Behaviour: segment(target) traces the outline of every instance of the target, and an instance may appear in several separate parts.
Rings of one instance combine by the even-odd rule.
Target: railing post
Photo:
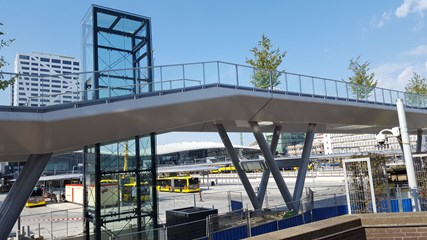
[[[285,73],[285,84],[286,92],[288,92],[288,75],[289,74]]]
[[[272,71],[269,71],[269,77],[270,87],[270,91],[273,91],[273,82],[272,75]]]
[[[237,86],[241,86],[239,84],[239,78],[238,69],[238,65],[235,65],[236,75],[236,80]]]
[[[326,80],[324,79],[323,78],[324,86],[325,94],[325,98],[327,98],[328,97],[326,84]]]
[[[160,81],[161,87],[160,88],[162,93],[163,91],[163,78],[162,74],[163,76],[162,71],[162,66],[160,66]]]
[[[299,81],[299,90],[300,96],[302,94],[302,90],[301,79],[301,75],[298,75]]]
[[[66,235],[68,238],[68,231],[69,223],[68,220],[69,222],[69,217],[68,210],[66,210]]]
[[[185,66],[186,65],[182,64],[182,68],[183,80],[183,86],[184,90],[186,87],[185,80],[186,82],[185,75]]]
[[[248,209],[246,209],[246,216],[247,232],[247,236],[245,237],[249,237],[247,238],[251,237],[251,224],[250,217],[250,213]]]
[[[219,62],[217,60],[217,67],[218,79],[218,83],[221,83],[220,70]]]
[[[205,74],[205,64],[203,61],[202,65],[203,77],[203,85],[206,85]]]

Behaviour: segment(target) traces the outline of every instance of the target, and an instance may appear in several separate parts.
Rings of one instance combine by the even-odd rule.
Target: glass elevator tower
[[[86,239],[107,239],[123,234],[145,231],[143,239],[149,239],[153,236],[150,230],[157,227],[156,165],[155,134],[150,133],[142,136],[134,136],[128,139],[120,139],[105,143],[98,143],[84,147],[84,206]],[[82,21],[82,63],[84,72],[91,72],[84,75],[82,81],[85,90],[83,96],[84,100],[97,100],[125,95],[152,91],[151,83],[152,79],[152,55],[150,18],[93,5]]]

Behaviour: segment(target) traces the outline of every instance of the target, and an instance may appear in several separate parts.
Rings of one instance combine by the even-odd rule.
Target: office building
[[[34,52],[32,53],[17,53],[15,61],[14,71],[19,74],[11,88],[11,106],[43,106],[61,103],[66,103],[79,100],[79,95],[69,93],[75,93],[81,89],[79,83],[79,75],[75,73],[80,72],[80,62],[72,57],[43,53]],[[52,97],[42,97],[47,95]]]

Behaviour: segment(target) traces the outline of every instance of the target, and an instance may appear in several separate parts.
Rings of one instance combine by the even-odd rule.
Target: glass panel
[[[109,28],[112,24],[117,18],[118,17],[114,16],[98,12],[97,15],[97,25],[98,27]]]
[[[287,88],[288,92],[298,93],[299,94],[300,92],[299,77],[298,75],[288,74],[287,75]]]
[[[237,70],[238,72],[239,82],[239,86],[249,87],[253,87],[253,83],[251,83],[252,79],[251,80],[251,75],[253,75],[253,68],[249,67],[242,66],[238,66]]]
[[[301,76],[301,85],[302,93],[304,94],[313,95],[314,93],[313,84],[314,86],[314,79],[311,77]]]
[[[184,66],[185,71],[185,75],[186,87],[197,86],[199,86],[203,84],[203,71],[202,64],[190,64]]]
[[[224,63],[219,63],[219,68],[221,83],[226,84],[237,85],[237,81],[236,70],[235,65]]]
[[[149,136],[144,136],[146,137],[141,137],[139,141],[140,141],[140,153],[141,163],[140,161],[141,170],[144,169],[150,170],[152,165],[151,158],[152,158],[151,145],[151,137]]]
[[[136,21],[129,19],[122,18],[114,28],[116,30],[123,31],[121,32],[133,33],[144,23],[137,21]]]

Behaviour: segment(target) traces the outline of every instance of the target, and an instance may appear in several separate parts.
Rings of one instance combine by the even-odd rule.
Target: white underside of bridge
[[[124,100],[99,103],[87,106],[41,112],[0,111],[0,161],[25,161],[30,154],[61,153],[80,149],[84,146],[96,143],[112,141],[150,133],[163,133],[173,131],[218,132],[214,123],[222,123],[228,132],[252,132],[247,121],[269,121],[282,125],[282,132],[306,132],[308,123],[316,123],[316,133],[377,133],[383,129],[398,126],[398,118],[395,106],[377,105],[369,103],[318,98],[253,91],[221,87],[203,89]],[[411,109],[406,109],[407,122],[410,130],[422,129],[427,127],[427,110]],[[261,126],[263,132],[269,132],[273,130],[273,125]]]

